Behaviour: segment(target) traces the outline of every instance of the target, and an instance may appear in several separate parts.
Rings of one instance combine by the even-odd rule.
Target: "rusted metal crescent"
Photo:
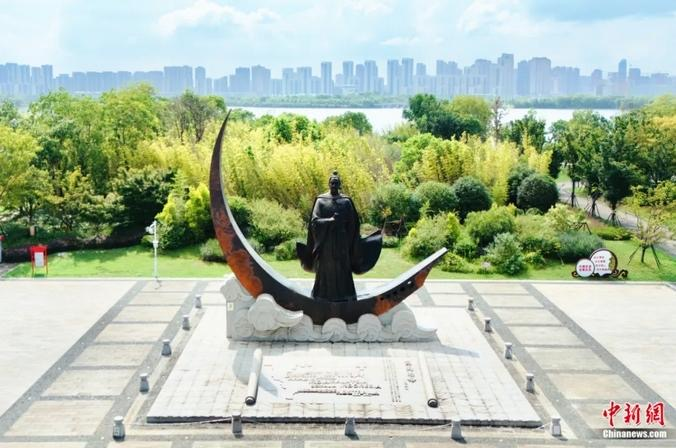
[[[422,286],[431,269],[447,251],[444,247],[401,275],[385,284],[372,290],[359,294],[356,301],[332,302],[314,299],[310,295],[310,290],[305,290],[298,285],[279,274],[264,261],[249,244],[235,221],[223,190],[221,162],[222,143],[229,116],[229,112],[221,127],[216,140],[212,157],[210,172],[210,192],[211,214],[216,236],[228,264],[241,285],[255,298],[264,293],[272,295],[280,306],[293,311],[302,311],[311,318],[315,324],[322,324],[330,318],[341,318],[347,323],[356,323],[360,316],[370,313],[377,315],[381,315],[398,304]]]

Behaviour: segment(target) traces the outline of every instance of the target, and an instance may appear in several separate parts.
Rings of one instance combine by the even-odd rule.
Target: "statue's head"
[[[337,171],[333,171],[333,172],[329,179],[329,187],[331,194],[336,195],[337,195],[341,187],[341,181]]]

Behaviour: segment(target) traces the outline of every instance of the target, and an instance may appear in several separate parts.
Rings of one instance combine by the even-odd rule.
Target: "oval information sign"
[[[578,261],[575,269],[578,275],[583,278],[590,277],[594,272],[594,263],[590,259],[584,258]]]
[[[612,274],[617,267],[617,259],[614,253],[607,249],[598,249],[591,254],[590,259],[593,264],[594,268],[594,273],[602,277]]]

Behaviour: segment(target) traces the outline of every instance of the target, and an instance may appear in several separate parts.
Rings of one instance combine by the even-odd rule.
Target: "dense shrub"
[[[508,198],[507,199],[508,203],[514,204],[516,205],[517,201],[518,189],[524,179],[525,179],[536,172],[531,168],[526,165],[519,164],[510,171],[507,181]]]
[[[401,242],[399,238],[392,236],[388,236],[384,235],[383,238],[382,248],[394,248],[399,247],[400,243]]]
[[[158,232],[160,248],[165,249],[175,249],[192,243],[191,233],[185,220],[185,203],[182,198],[172,193],[168,199],[162,210],[157,216],[159,223]]]
[[[424,218],[419,221],[414,228],[410,231],[403,244],[402,251],[403,255],[412,259],[420,259],[428,256],[440,249],[444,247],[452,247],[460,232],[460,226],[457,218],[454,214],[450,213],[445,215],[438,215],[433,218]]]
[[[458,201],[457,210],[462,222],[470,212],[477,211],[486,210],[490,208],[492,201],[485,185],[476,178],[470,176],[466,176],[458,179],[453,185],[453,190]]]
[[[594,229],[592,232],[604,240],[618,241],[623,240],[627,240],[631,239],[632,233],[628,230],[624,228],[620,227],[610,226],[605,226]]]
[[[168,170],[155,169],[147,167],[142,169],[131,169],[124,172],[114,183],[114,190],[120,196],[121,212],[117,219],[119,223],[125,226],[148,226],[157,214],[163,209],[173,185],[175,172]]]
[[[465,222],[465,226],[470,236],[474,238],[480,247],[484,247],[491,243],[497,234],[504,233],[512,233],[515,229],[515,219],[509,207],[495,207],[489,210],[478,212],[473,212],[468,215]]]
[[[495,237],[494,241],[489,247],[487,253],[487,259],[495,268],[497,272],[508,275],[516,275],[526,269],[526,263],[524,257],[515,235],[508,233],[501,233]]]
[[[279,261],[283,261],[292,260],[297,258],[296,245],[296,240],[288,240],[277,245],[274,249],[274,253],[275,259]]]
[[[568,231],[559,235],[559,242],[560,246],[559,255],[563,261],[570,262],[575,262],[579,259],[589,257],[594,250],[603,247],[603,241],[596,235],[581,231]]]
[[[385,221],[392,221],[397,220],[403,217],[406,223],[413,223],[418,220],[419,214],[420,204],[408,188],[401,184],[389,183],[381,186],[376,189],[372,197],[368,217],[369,222],[376,226],[382,226]]]
[[[533,174],[524,179],[518,187],[517,200],[517,204],[520,209],[527,210],[533,208],[537,209],[544,213],[556,204],[559,198],[558,191],[555,181],[549,175]]]
[[[524,258],[525,262],[530,265],[538,269],[544,267],[546,263],[546,260],[540,252],[535,251],[533,252],[529,252],[525,253]]]
[[[254,251],[260,254],[266,252],[266,248],[257,240],[253,238],[247,238],[247,241]]]
[[[248,202],[243,198],[236,196],[230,196],[228,199],[228,205],[238,226],[245,236],[248,236],[250,232],[252,220],[252,213]]]
[[[277,202],[265,199],[258,199],[250,202],[252,224],[251,235],[266,248],[272,248],[283,242],[302,235],[303,231],[302,221],[297,211],[290,209],[286,209],[281,206]]]
[[[453,252],[467,259],[473,259],[478,257],[479,253],[478,246],[475,240],[463,229],[458,237],[453,248]]]
[[[428,181],[419,185],[415,191],[414,196],[421,205],[427,216],[434,216],[440,213],[454,211],[457,207],[457,199],[451,186],[442,182]]]
[[[202,242],[214,236],[214,227],[211,219],[210,206],[210,196],[209,191],[205,184],[200,184],[195,188],[191,189],[188,195],[188,199],[185,204],[185,217],[186,223],[191,233],[191,239],[195,242]]]
[[[455,253],[449,252],[442,259],[440,264],[440,268],[444,271],[449,272],[470,273],[474,270],[472,266],[463,258]]]
[[[516,217],[516,227],[518,240],[525,252],[537,252],[543,256],[548,258],[557,257],[559,250],[559,241],[556,233],[548,223],[547,219],[541,215],[525,214]]]
[[[562,204],[557,204],[545,214],[548,226],[552,228],[557,233],[580,229],[586,221],[585,215],[583,211],[578,209],[574,209],[569,206]]]
[[[223,253],[217,240],[215,239],[209,239],[200,246],[200,257],[203,261],[212,262],[224,262],[225,260]]]

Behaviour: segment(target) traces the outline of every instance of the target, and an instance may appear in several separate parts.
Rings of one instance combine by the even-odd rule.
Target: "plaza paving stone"
[[[293,425],[245,422],[243,439],[232,439],[229,423],[210,425],[148,425],[145,417],[165,385],[167,369],[179,369],[180,357],[198,337],[199,330],[213,311],[225,310],[218,291],[223,281],[164,280],[158,290],[154,281],[49,281],[0,281],[0,406],[4,398],[8,406],[29,389],[30,399],[20,400],[6,412],[0,407],[0,448],[61,448],[108,447],[169,448],[262,447],[281,448],[331,447],[434,448],[458,445],[450,440],[450,428],[357,422],[357,431],[364,440],[352,441],[342,437],[342,424],[305,423]],[[466,445],[479,447],[556,446],[576,447],[590,444],[600,447],[642,445],[600,440],[600,430],[609,427],[601,412],[611,399],[623,405],[626,400],[646,406],[659,393],[670,407],[674,405],[676,358],[668,355],[676,352],[676,291],[664,284],[637,284],[586,282],[468,282],[432,281],[408,301],[420,318],[443,319],[442,334],[462,322],[460,336],[449,344],[457,353],[490,351],[501,369],[506,368],[510,375],[498,381],[493,368],[468,369],[468,365],[444,364],[443,354],[435,354],[431,373],[453,371],[456,383],[450,383],[454,405],[471,409],[505,407],[510,400],[491,402],[489,389],[472,388],[478,375],[488,382],[511,382],[522,397],[523,373],[535,368],[538,393],[525,395],[546,424],[551,412],[563,416],[565,439],[557,440],[549,436],[546,429],[486,428],[463,425]],[[391,355],[406,356],[407,344],[346,345],[297,344],[287,352],[294,357]],[[120,396],[122,389],[142,371],[151,371],[151,394]],[[202,293],[205,310],[192,313],[193,331],[180,331],[179,305],[190,310],[194,293]],[[129,437],[123,443],[111,442],[112,415],[124,415]],[[169,329],[175,356],[159,357],[159,337]],[[381,404],[346,405],[347,412],[381,413]],[[231,374],[240,381],[231,396],[244,396],[248,372],[237,375],[237,361]],[[515,344],[516,360],[500,359],[506,336]],[[496,318],[495,331],[489,335],[480,331],[485,312]],[[302,412],[311,417],[324,414],[326,405],[307,405]],[[393,410],[393,416],[408,416],[414,407],[403,405]],[[478,304],[476,315],[464,310],[469,296]],[[645,444],[657,447],[674,447],[672,439]],[[266,350],[279,355],[286,349],[269,343]],[[246,343],[239,354],[240,364],[252,349]],[[284,415],[291,407],[272,407],[271,411]],[[357,282],[358,290],[381,281]],[[217,398],[225,403],[232,398],[223,391]],[[199,381],[223,380],[212,373]],[[624,424],[619,413],[615,426],[635,428]],[[13,397],[4,397],[2,387],[12,391]],[[667,414],[667,427],[671,428],[673,415]],[[461,357],[464,362],[476,362],[471,357]],[[200,399],[186,402],[198,407]],[[311,281],[302,280],[304,287],[311,287]]]
[[[593,353],[590,349],[584,348],[553,348],[531,347],[526,350],[544,370],[581,370],[610,371],[610,367],[602,361],[600,357]]]
[[[541,326],[524,326],[510,325],[509,329],[520,343],[526,345],[566,345],[582,346],[584,343],[572,332],[567,328],[563,327]]]
[[[539,308],[543,308],[542,304],[533,297],[528,295],[485,295],[483,300],[492,307],[518,307]]]
[[[542,283],[533,286],[544,295],[630,370],[634,374],[668,401],[671,405],[676,407],[676,290],[665,284],[593,284],[587,283],[567,284],[565,288],[558,285]]]
[[[166,324],[149,324],[137,323],[131,324],[115,323],[111,323],[100,333],[94,342],[152,342],[157,341],[166,327]]]
[[[10,436],[80,436],[93,435],[104,417],[114,402],[107,400],[94,401],[88,400],[67,400],[65,401],[36,401],[28,409],[6,433]]]
[[[50,280],[34,281],[0,281],[0,416],[73,345],[116,302],[133,286],[134,282],[122,281],[54,281]]]
[[[65,370],[52,384],[42,396],[115,396],[120,395],[131,378],[134,370],[128,369],[105,370],[101,369],[91,369],[81,370]]]
[[[610,374],[563,373],[554,373],[549,375],[550,379],[561,393],[568,399],[595,399],[601,401],[607,401],[642,400],[642,397],[618,375]]]
[[[98,367],[107,366],[130,367],[139,366],[145,359],[153,345],[149,343],[147,344],[118,344],[112,347],[107,344],[97,344],[88,346],[76,359],[71,365],[77,367]]]
[[[500,308],[493,311],[502,319],[503,323],[510,325],[528,324],[539,325],[547,324],[550,325],[560,325],[560,321],[552,314],[548,310],[542,309],[516,309]]]
[[[178,306],[134,306],[123,309],[113,321],[118,322],[168,322],[174,318],[179,308]]]

